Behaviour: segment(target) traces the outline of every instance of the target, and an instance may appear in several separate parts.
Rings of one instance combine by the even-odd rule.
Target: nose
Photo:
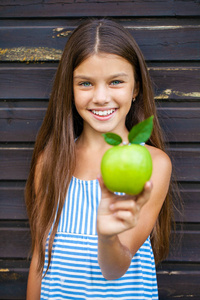
[[[106,104],[110,101],[110,97],[109,92],[107,86],[103,85],[100,85],[96,87],[94,91],[93,100],[94,103],[100,105],[104,105]]]

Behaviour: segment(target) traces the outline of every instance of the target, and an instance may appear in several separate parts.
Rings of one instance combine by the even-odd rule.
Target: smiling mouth
[[[101,116],[108,116],[112,114],[117,110],[115,109],[109,109],[107,110],[91,110],[91,111],[94,115]]]

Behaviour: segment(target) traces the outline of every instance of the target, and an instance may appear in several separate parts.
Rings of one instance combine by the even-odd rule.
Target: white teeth
[[[92,111],[95,115],[106,116],[111,114],[116,110],[114,109],[109,109],[111,110],[106,110],[102,111],[92,110]]]

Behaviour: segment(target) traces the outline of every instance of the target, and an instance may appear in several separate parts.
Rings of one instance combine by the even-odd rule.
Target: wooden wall
[[[200,195],[200,67],[199,63],[200,55],[200,2],[196,0],[138,0],[134,1],[112,0],[68,0],[62,1],[54,0],[44,1],[28,0],[0,0],[0,7],[0,299],[25,299],[26,286],[29,264],[27,257],[30,245],[30,236],[23,194],[36,134],[42,122],[46,109],[54,75],[64,46],[71,32],[85,17],[102,16],[108,16],[113,17],[129,29],[141,48],[147,61],[154,84],[156,102],[161,123],[165,131],[184,204],[183,226],[180,225],[181,217],[176,212],[177,234],[168,259],[157,268],[160,299],[164,300],[171,299],[200,299]]]

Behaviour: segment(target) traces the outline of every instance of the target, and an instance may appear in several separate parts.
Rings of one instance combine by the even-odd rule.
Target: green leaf
[[[121,142],[122,144],[122,139],[119,135],[109,132],[104,134],[103,134],[105,141],[109,144],[115,146],[120,144]]]
[[[129,133],[128,138],[130,143],[133,144],[139,144],[143,142],[145,142],[150,138],[153,128],[153,117],[155,116],[152,116],[137,124],[133,127]]]

